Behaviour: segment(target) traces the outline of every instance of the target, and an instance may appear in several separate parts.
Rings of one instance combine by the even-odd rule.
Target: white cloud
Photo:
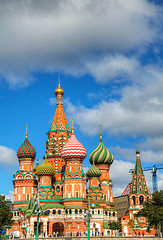
[[[8,1],[0,1],[0,29],[1,33],[0,44],[0,76],[8,81],[11,86],[25,86],[34,80],[29,73],[41,71],[47,72],[62,71],[71,74],[84,74],[89,70],[94,76],[94,73],[87,59],[91,61],[98,56],[102,56],[107,53],[125,53],[136,48],[145,49],[145,46],[159,38],[159,20],[161,23],[161,13],[160,8],[150,3],[146,0],[139,1],[137,0],[128,1],[114,0],[89,0],[85,1],[79,0],[63,0],[57,1],[47,0],[46,3],[42,0],[20,1]],[[122,64],[117,65],[117,62],[112,65],[113,69],[111,73],[113,77],[117,75],[118,68],[123,72],[131,72],[127,65],[128,61],[126,58],[126,64]],[[137,62],[132,62],[133,66]]]
[[[6,197],[4,198],[11,200],[13,203],[14,197],[14,192],[10,190],[8,194],[4,196]]]
[[[129,170],[135,167],[133,163],[120,160],[114,160],[113,164],[111,165],[110,172],[110,179],[112,180],[113,184],[113,197],[121,195],[124,190],[129,183],[130,183],[132,179],[131,175],[129,175]]]
[[[120,160],[114,160],[113,164],[111,165],[110,172],[110,177],[113,183],[113,197],[120,196],[132,179],[132,175],[129,175],[129,170],[134,168],[135,164],[135,163],[128,162]],[[153,193],[152,176],[152,175],[151,171],[145,171],[144,173],[148,188],[151,193]],[[157,174],[158,184],[158,188],[159,192],[162,188],[163,190],[163,173],[162,173],[158,171]]]
[[[1,166],[8,167],[13,166],[17,166],[18,164],[17,155],[16,157],[16,152],[12,149],[9,148],[5,146],[0,146],[0,162]]]
[[[136,147],[135,145],[135,149],[123,148],[119,146],[115,146],[117,147],[111,147],[111,150],[114,154],[116,158],[119,158],[124,159],[128,161],[134,161],[136,158]],[[142,150],[140,151],[140,155],[141,161],[150,163],[154,162],[161,163],[163,162],[163,151],[156,151],[146,150]],[[141,144],[139,144],[141,149]],[[151,163],[150,165],[152,166]]]

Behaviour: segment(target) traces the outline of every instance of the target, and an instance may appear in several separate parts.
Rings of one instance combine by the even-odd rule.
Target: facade
[[[125,214],[123,215],[124,212],[122,210],[118,215],[120,223],[121,222],[123,229],[123,231],[122,229],[123,235],[129,236],[127,235],[139,235],[143,236],[150,235],[155,235],[155,232],[153,227],[150,232],[146,232],[147,226],[145,217],[137,215],[138,211],[142,209],[143,207],[143,203],[148,200],[151,196],[151,195],[147,187],[147,186],[144,174],[142,168],[140,157],[140,152],[137,148],[136,155],[136,161],[131,183],[127,186],[122,195],[118,200],[115,200],[117,209],[119,212],[117,204],[118,206],[117,202],[122,200],[124,208]]]
[[[71,131],[66,118],[63,107],[63,96],[64,92],[59,83],[58,87],[55,91],[56,99],[56,111],[51,125],[47,135],[44,160],[40,166],[38,160],[34,168],[34,163],[36,156],[36,151],[29,141],[27,132],[25,140],[18,150],[17,153],[19,164],[19,170],[14,174],[13,179],[14,190],[13,217],[14,222],[13,226],[9,231],[19,230],[23,234],[28,236],[36,234],[37,217],[34,211],[36,200],[39,200],[43,213],[40,217],[39,230],[39,234],[44,236],[55,235],[76,235],[77,232],[82,235],[87,235],[88,230],[87,217],[88,208],[93,202],[95,205],[95,209],[91,209],[91,221],[90,225],[91,235],[100,235],[104,234],[111,235],[111,230],[107,228],[110,221],[117,221],[117,213],[114,206],[112,190],[112,182],[109,176],[110,167],[114,159],[112,155],[105,146],[102,139],[102,135],[100,132],[100,141],[98,147],[91,153],[89,160],[92,165],[85,175],[83,168],[83,162],[87,155],[85,147],[76,139],[73,126]],[[86,190],[87,181],[89,181],[89,186]]]

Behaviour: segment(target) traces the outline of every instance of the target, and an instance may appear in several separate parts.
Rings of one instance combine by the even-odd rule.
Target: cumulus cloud
[[[110,172],[110,177],[113,183],[113,196],[120,196],[126,187],[131,181],[132,178],[130,174],[129,176],[129,170],[135,167],[133,163],[120,160],[114,160],[113,164],[111,165]]]
[[[11,200],[13,203],[14,197],[14,192],[10,190],[8,194],[4,196],[6,197],[4,198]],[[3,194],[2,193],[2,195],[3,195]]]
[[[135,163],[128,162],[121,160],[114,160],[113,164],[111,165],[110,172],[110,177],[113,183],[113,197],[120,196],[132,179],[132,175],[129,174],[129,170],[134,168],[135,164]],[[151,193],[153,192],[152,177],[152,173],[149,171],[145,171],[144,173],[148,188]],[[158,188],[159,192],[162,188],[163,190],[163,173],[162,173],[158,171],[157,174],[158,186]]]
[[[8,167],[13,166],[17,166],[18,162],[17,158],[16,153],[14,150],[9,148],[5,146],[0,146],[0,162],[1,166],[3,166],[7,168]]]
[[[86,1],[78,0],[62,0],[58,1],[47,0],[46,3],[42,0],[20,1],[18,0],[14,1],[8,0],[0,2],[0,28],[1,34],[0,43],[1,47],[0,52],[0,75],[1,79],[5,79],[13,86],[26,86],[33,80],[32,73],[39,71],[49,72],[62,71],[66,73],[78,75],[88,73],[95,74],[92,70],[94,62],[92,60],[98,56],[115,52],[122,53],[128,53],[131,49],[142,48],[159,38],[159,25],[161,21],[161,14],[160,7],[150,3],[146,0],[139,1],[137,0],[130,1],[110,0],[90,0]],[[111,63],[113,68],[111,73],[112,77],[116,76],[118,71],[130,73],[131,69],[127,67],[128,60],[126,58],[126,65],[119,62],[119,65]],[[109,57],[104,57],[103,61],[107,67]],[[130,67],[138,63],[131,60]],[[96,73],[97,79],[100,79],[100,72],[98,77]],[[102,66],[97,66],[100,70]]]
[[[115,157],[120,159],[124,159],[128,161],[135,161],[136,157],[135,150],[136,152],[136,146],[135,149],[123,148],[119,146],[115,146],[117,147],[111,147],[111,149],[113,152]],[[163,151],[158,151],[144,150],[144,149],[140,151],[140,156],[142,161],[145,162],[151,163],[153,162],[162,163],[163,161]],[[139,144],[140,146],[142,145],[140,144]]]

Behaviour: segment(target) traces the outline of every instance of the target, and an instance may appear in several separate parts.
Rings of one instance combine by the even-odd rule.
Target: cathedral
[[[71,130],[67,121],[63,107],[63,100],[64,90],[60,87],[60,80],[58,86],[55,91],[56,99],[56,111],[51,125],[47,135],[47,139],[45,149],[45,156],[42,164],[34,163],[36,160],[36,151],[29,141],[27,131],[24,142],[18,149],[17,154],[19,165],[19,170],[13,176],[14,195],[13,210],[13,227],[9,230],[10,232],[17,230],[23,235],[32,236],[36,235],[37,218],[36,214],[32,211],[35,205],[36,201],[39,201],[42,213],[39,222],[39,235],[46,236],[56,236],[60,235],[73,236],[77,233],[82,236],[86,236],[88,232],[88,209],[90,209],[91,216],[90,225],[90,230],[91,236],[104,235],[108,236],[115,233],[109,227],[109,222],[118,222],[117,212],[115,208],[112,191],[112,182],[109,176],[109,171],[114,159],[112,154],[104,145],[101,132],[100,130],[99,144],[89,156],[89,160],[92,166],[85,175],[83,168],[83,162],[87,155],[86,148],[76,139],[73,123]],[[142,204],[150,196],[143,173],[139,156],[139,152],[137,149],[137,155],[135,168],[129,195],[128,193],[129,202],[129,206],[127,214],[119,218],[123,227],[123,232],[126,232],[126,235],[132,235],[127,223],[134,215],[137,209],[141,208]],[[93,210],[89,207],[94,205]]]

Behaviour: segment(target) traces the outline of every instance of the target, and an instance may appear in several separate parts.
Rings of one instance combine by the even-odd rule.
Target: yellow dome
[[[59,95],[63,95],[64,94],[64,90],[62,89],[60,85],[60,80],[58,86],[59,87],[55,90],[55,94],[56,96]]]
[[[40,176],[43,175],[52,175],[52,177],[55,173],[55,170],[53,166],[49,163],[47,159],[45,159],[43,163],[38,167],[36,169],[36,175]]]

